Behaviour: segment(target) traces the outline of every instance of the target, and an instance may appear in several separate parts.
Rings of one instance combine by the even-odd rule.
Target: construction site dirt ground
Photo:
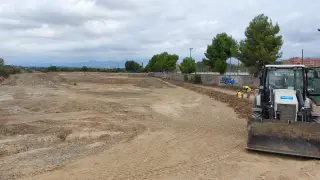
[[[57,179],[80,179],[87,180],[100,179],[104,180],[109,179],[156,179],[175,180],[202,179],[273,180],[285,180],[289,179],[304,180],[320,180],[319,161],[287,156],[246,151],[246,119],[239,119],[233,108],[221,102],[187,89],[170,84],[154,78],[130,77],[120,76],[103,73],[39,73],[37,74],[23,74],[12,76],[0,85],[0,179],[32,179],[36,180]]]

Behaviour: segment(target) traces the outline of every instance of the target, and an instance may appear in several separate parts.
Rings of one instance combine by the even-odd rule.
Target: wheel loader
[[[308,69],[303,65],[265,65],[260,72],[260,86],[255,92],[252,110],[252,115],[248,122],[247,126],[248,130],[247,149],[252,150],[291,155],[316,158],[320,158],[320,126],[319,115],[313,111],[312,103],[309,97],[313,90],[308,88]],[[319,78],[317,74],[314,72],[315,78]]]

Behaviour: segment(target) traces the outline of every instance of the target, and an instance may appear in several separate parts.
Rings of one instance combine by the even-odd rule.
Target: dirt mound
[[[48,72],[50,73],[45,73],[37,74],[38,77],[42,79],[56,83],[68,83],[68,80],[57,73],[53,72]]]
[[[136,84],[135,85],[135,86],[145,88],[158,88],[169,87],[168,84],[167,84],[164,82],[158,79],[154,78],[148,78],[144,79],[140,81]]]
[[[236,113],[238,114],[239,118],[245,118],[249,119],[251,115],[251,112],[252,102],[246,99],[239,99],[235,96],[210,89],[204,87],[202,88],[198,86],[195,86],[191,84],[179,81],[164,79],[164,81],[166,81],[178,86],[180,86],[193,91],[197,92],[201,94],[206,95],[219,101],[226,103],[235,110]]]
[[[63,77],[65,77],[70,81],[72,81],[78,83],[83,83],[81,82],[88,83],[109,84],[135,84],[141,80],[143,78],[138,77],[134,77],[116,76],[111,74],[91,73],[85,72],[87,73],[65,73],[64,72]]]
[[[49,73],[36,73],[20,74],[12,75],[1,84],[8,85],[30,85],[34,86],[41,85],[57,85],[63,83],[70,83],[69,81],[58,74],[58,73],[51,72]]]

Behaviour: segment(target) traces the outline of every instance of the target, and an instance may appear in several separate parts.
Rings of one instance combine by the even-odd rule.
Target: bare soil
[[[218,88],[212,87],[193,84],[187,83],[185,83],[181,81],[177,81],[173,80],[164,79],[161,81],[165,81],[170,83],[199,93],[210,97],[221,102],[223,102],[227,104],[234,109],[234,110],[237,114],[239,118],[244,118],[248,120],[250,118],[252,109],[252,98],[249,99],[245,98],[241,99],[237,98],[231,90],[220,89]]]
[[[315,160],[309,160],[271,154],[255,153],[245,151],[246,133],[247,101],[235,101],[235,95],[218,94],[205,89],[190,85],[180,84],[183,88],[153,78],[131,77],[101,73],[50,73],[48,74],[27,74],[15,75],[4,81],[0,89],[0,179],[135,179],[237,179],[242,180],[261,179],[320,179],[318,168],[320,163]],[[241,116],[240,109],[244,112]]]

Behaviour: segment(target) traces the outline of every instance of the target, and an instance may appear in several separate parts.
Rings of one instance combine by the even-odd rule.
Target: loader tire
[[[259,112],[252,110],[251,116],[251,120],[256,121],[261,121],[262,120],[261,116],[262,118],[261,112]],[[252,109],[256,108],[260,108],[255,104],[257,104],[257,100],[255,96],[254,98],[252,108]]]
[[[262,121],[262,113],[261,115],[262,112],[252,110],[251,116],[251,120],[256,121]],[[252,105],[253,110],[255,108],[259,108],[259,107],[255,105],[255,102],[253,106]]]
[[[261,115],[261,113],[259,112],[252,112],[252,118],[251,116],[252,120],[257,121],[261,121],[262,120]]]

